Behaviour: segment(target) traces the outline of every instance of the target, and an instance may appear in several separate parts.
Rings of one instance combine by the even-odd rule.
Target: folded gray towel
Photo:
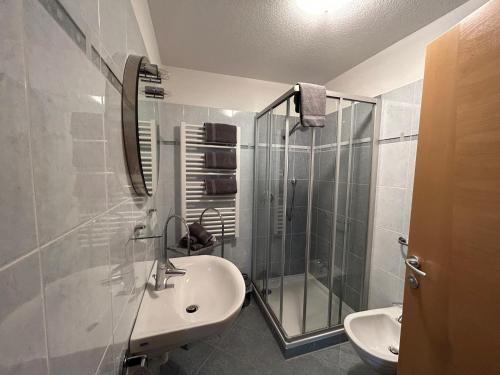
[[[205,152],[205,167],[215,169],[236,169],[237,165],[236,158],[236,152]]]
[[[196,237],[196,238],[201,244],[205,244],[212,240],[213,240],[213,235],[212,235],[207,231],[205,229],[200,223],[196,222],[193,223],[189,225],[189,229],[190,237]]]
[[[300,90],[300,118],[303,127],[325,127],[326,97],[326,90],[324,86],[306,83],[298,83]]]
[[[232,178],[205,178],[205,184],[207,195],[231,194],[237,194],[237,184],[236,179]]]
[[[209,143],[225,144],[232,145],[236,145],[237,141],[237,131],[236,126],[227,124],[217,123],[209,123],[204,123],[206,142]]]

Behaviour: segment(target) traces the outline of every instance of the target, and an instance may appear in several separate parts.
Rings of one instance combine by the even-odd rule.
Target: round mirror
[[[154,85],[161,82],[157,66],[150,64],[147,57],[131,55],[127,59],[124,72],[122,94],[122,123],[125,154],[130,178],[134,189],[137,194],[143,196],[152,196],[156,188],[158,176],[159,149],[158,144],[158,125],[159,121],[157,100],[163,97],[163,88]]]

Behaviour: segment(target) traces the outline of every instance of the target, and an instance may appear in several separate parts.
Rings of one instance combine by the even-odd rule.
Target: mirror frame
[[[124,149],[129,175],[134,191],[140,196],[147,196],[151,197],[154,194],[147,189],[142,166],[139,143],[138,111],[139,77],[140,68],[143,63],[150,63],[146,56],[129,55],[126,62],[124,70],[122,89],[122,126]]]

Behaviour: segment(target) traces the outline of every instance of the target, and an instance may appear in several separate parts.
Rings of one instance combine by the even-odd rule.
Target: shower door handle
[[[412,271],[419,275],[420,276],[424,277],[428,274],[420,270],[421,266],[419,257],[415,256],[411,256],[407,258],[406,257],[405,262],[406,266]]]

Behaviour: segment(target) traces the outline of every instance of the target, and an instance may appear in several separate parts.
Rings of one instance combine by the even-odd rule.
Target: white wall
[[[257,112],[261,110],[286,91],[292,87],[292,84],[265,81],[227,75],[206,72],[174,67],[164,67],[168,70],[170,78],[165,82],[165,86],[170,95],[168,97],[167,102],[179,104],[185,104],[205,107],[222,108],[244,111]]]
[[[430,24],[403,39],[326,83],[328,89],[347,93],[370,96],[375,96],[385,93],[423,78],[425,57],[425,49],[428,44],[475,10],[488,1],[486,0],[471,0]]]
[[[131,2],[143,39],[146,49],[149,58],[151,62],[157,64],[162,64],[158,45],[150,13],[149,5],[147,0],[131,0]]]

